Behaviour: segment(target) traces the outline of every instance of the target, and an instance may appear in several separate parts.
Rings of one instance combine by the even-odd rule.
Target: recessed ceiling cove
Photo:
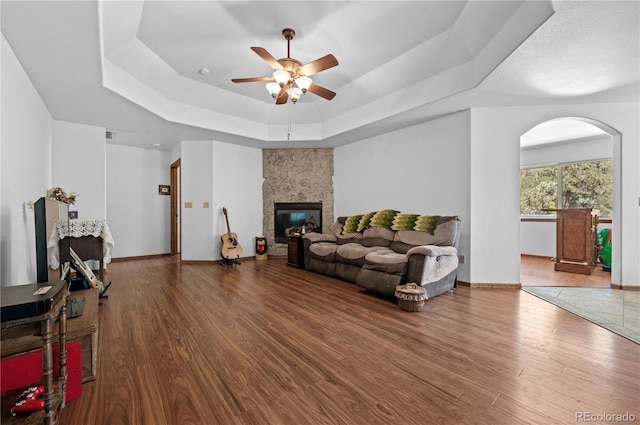
[[[404,113],[475,87],[503,61],[554,12],[550,2],[504,1],[393,1],[299,2],[136,1],[132,2],[100,2],[103,57],[103,86],[169,121],[263,141],[272,141],[281,137],[277,129],[295,121],[297,139],[324,140]],[[265,84],[283,64],[275,57],[290,58],[285,48],[283,29],[295,28],[295,74],[313,78],[307,90],[313,94],[294,104],[279,90],[274,99],[265,89]],[[263,84],[234,84],[231,80],[244,81],[244,75]],[[295,76],[284,85],[295,85]],[[210,73],[199,73],[205,67]]]

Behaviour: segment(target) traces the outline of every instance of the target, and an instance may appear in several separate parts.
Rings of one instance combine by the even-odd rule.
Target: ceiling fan
[[[268,82],[266,87],[277,104],[286,104],[290,97],[294,104],[302,94],[310,92],[328,100],[333,99],[337,93],[316,84],[311,80],[310,76],[338,65],[337,59],[331,54],[325,56],[303,65],[300,61],[290,57],[290,42],[295,36],[295,31],[290,28],[282,29],[282,36],[287,40],[287,57],[277,60],[265,49],[261,47],[251,47],[252,50],[274,69],[274,73],[270,76],[247,78],[237,78],[230,80],[235,83],[254,82]]]

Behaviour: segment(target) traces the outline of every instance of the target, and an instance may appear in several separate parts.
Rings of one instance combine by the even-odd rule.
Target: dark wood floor
[[[266,261],[247,260],[233,268],[207,264],[181,264],[173,257],[114,262],[108,266],[109,297],[100,308],[100,354],[97,380],[84,384],[82,398],[69,402],[62,413],[62,424],[154,424],[510,424],[576,424],[577,415],[630,413],[640,419],[640,346],[522,291],[462,287],[428,301],[423,312],[409,313],[399,309],[394,300],[365,293],[355,285],[286,266],[285,258],[272,258]]]
[[[611,273],[602,270],[602,267],[596,267],[591,275],[586,275],[557,271],[554,270],[554,261],[548,257],[525,255],[521,255],[521,280],[522,286],[548,286],[571,287],[596,287],[611,288]]]

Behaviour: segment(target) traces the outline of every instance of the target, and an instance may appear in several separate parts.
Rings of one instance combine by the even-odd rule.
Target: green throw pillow
[[[375,211],[366,214],[362,216],[358,225],[357,230],[359,232],[363,232],[366,228],[370,227],[370,222],[372,218],[377,212]]]
[[[393,220],[391,230],[399,231],[406,230],[414,230],[415,225],[417,220],[419,216],[418,214],[397,214]]]
[[[435,231],[441,216],[435,215],[433,216],[420,216],[417,218],[414,230],[419,231],[427,232],[433,235]]]
[[[400,213],[400,211],[387,209],[379,211],[373,215],[370,222],[370,226],[375,227],[381,227],[391,229],[393,221],[395,216]]]
[[[356,215],[352,216],[348,216],[342,229],[342,234],[353,233],[357,232],[357,228],[360,221],[363,216],[361,215]]]

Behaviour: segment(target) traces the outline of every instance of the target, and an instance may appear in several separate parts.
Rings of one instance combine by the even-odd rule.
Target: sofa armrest
[[[427,257],[452,256],[457,256],[457,251],[454,247],[450,246],[421,245],[412,248],[407,251],[407,256],[409,257],[412,255],[423,255]]]
[[[313,232],[304,233],[303,240],[309,241],[309,243],[324,242],[336,242],[337,239],[335,235],[331,234],[325,234]]]
[[[411,248],[407,253],[408,263],[407,277],[409,281],[418,283],[422,286],[435,282],[447,281],[447,276],[454,276],[450,279],[455,279],[455,274],[458,267],[458,257],[456,248],[449,246],[422,245]]]

